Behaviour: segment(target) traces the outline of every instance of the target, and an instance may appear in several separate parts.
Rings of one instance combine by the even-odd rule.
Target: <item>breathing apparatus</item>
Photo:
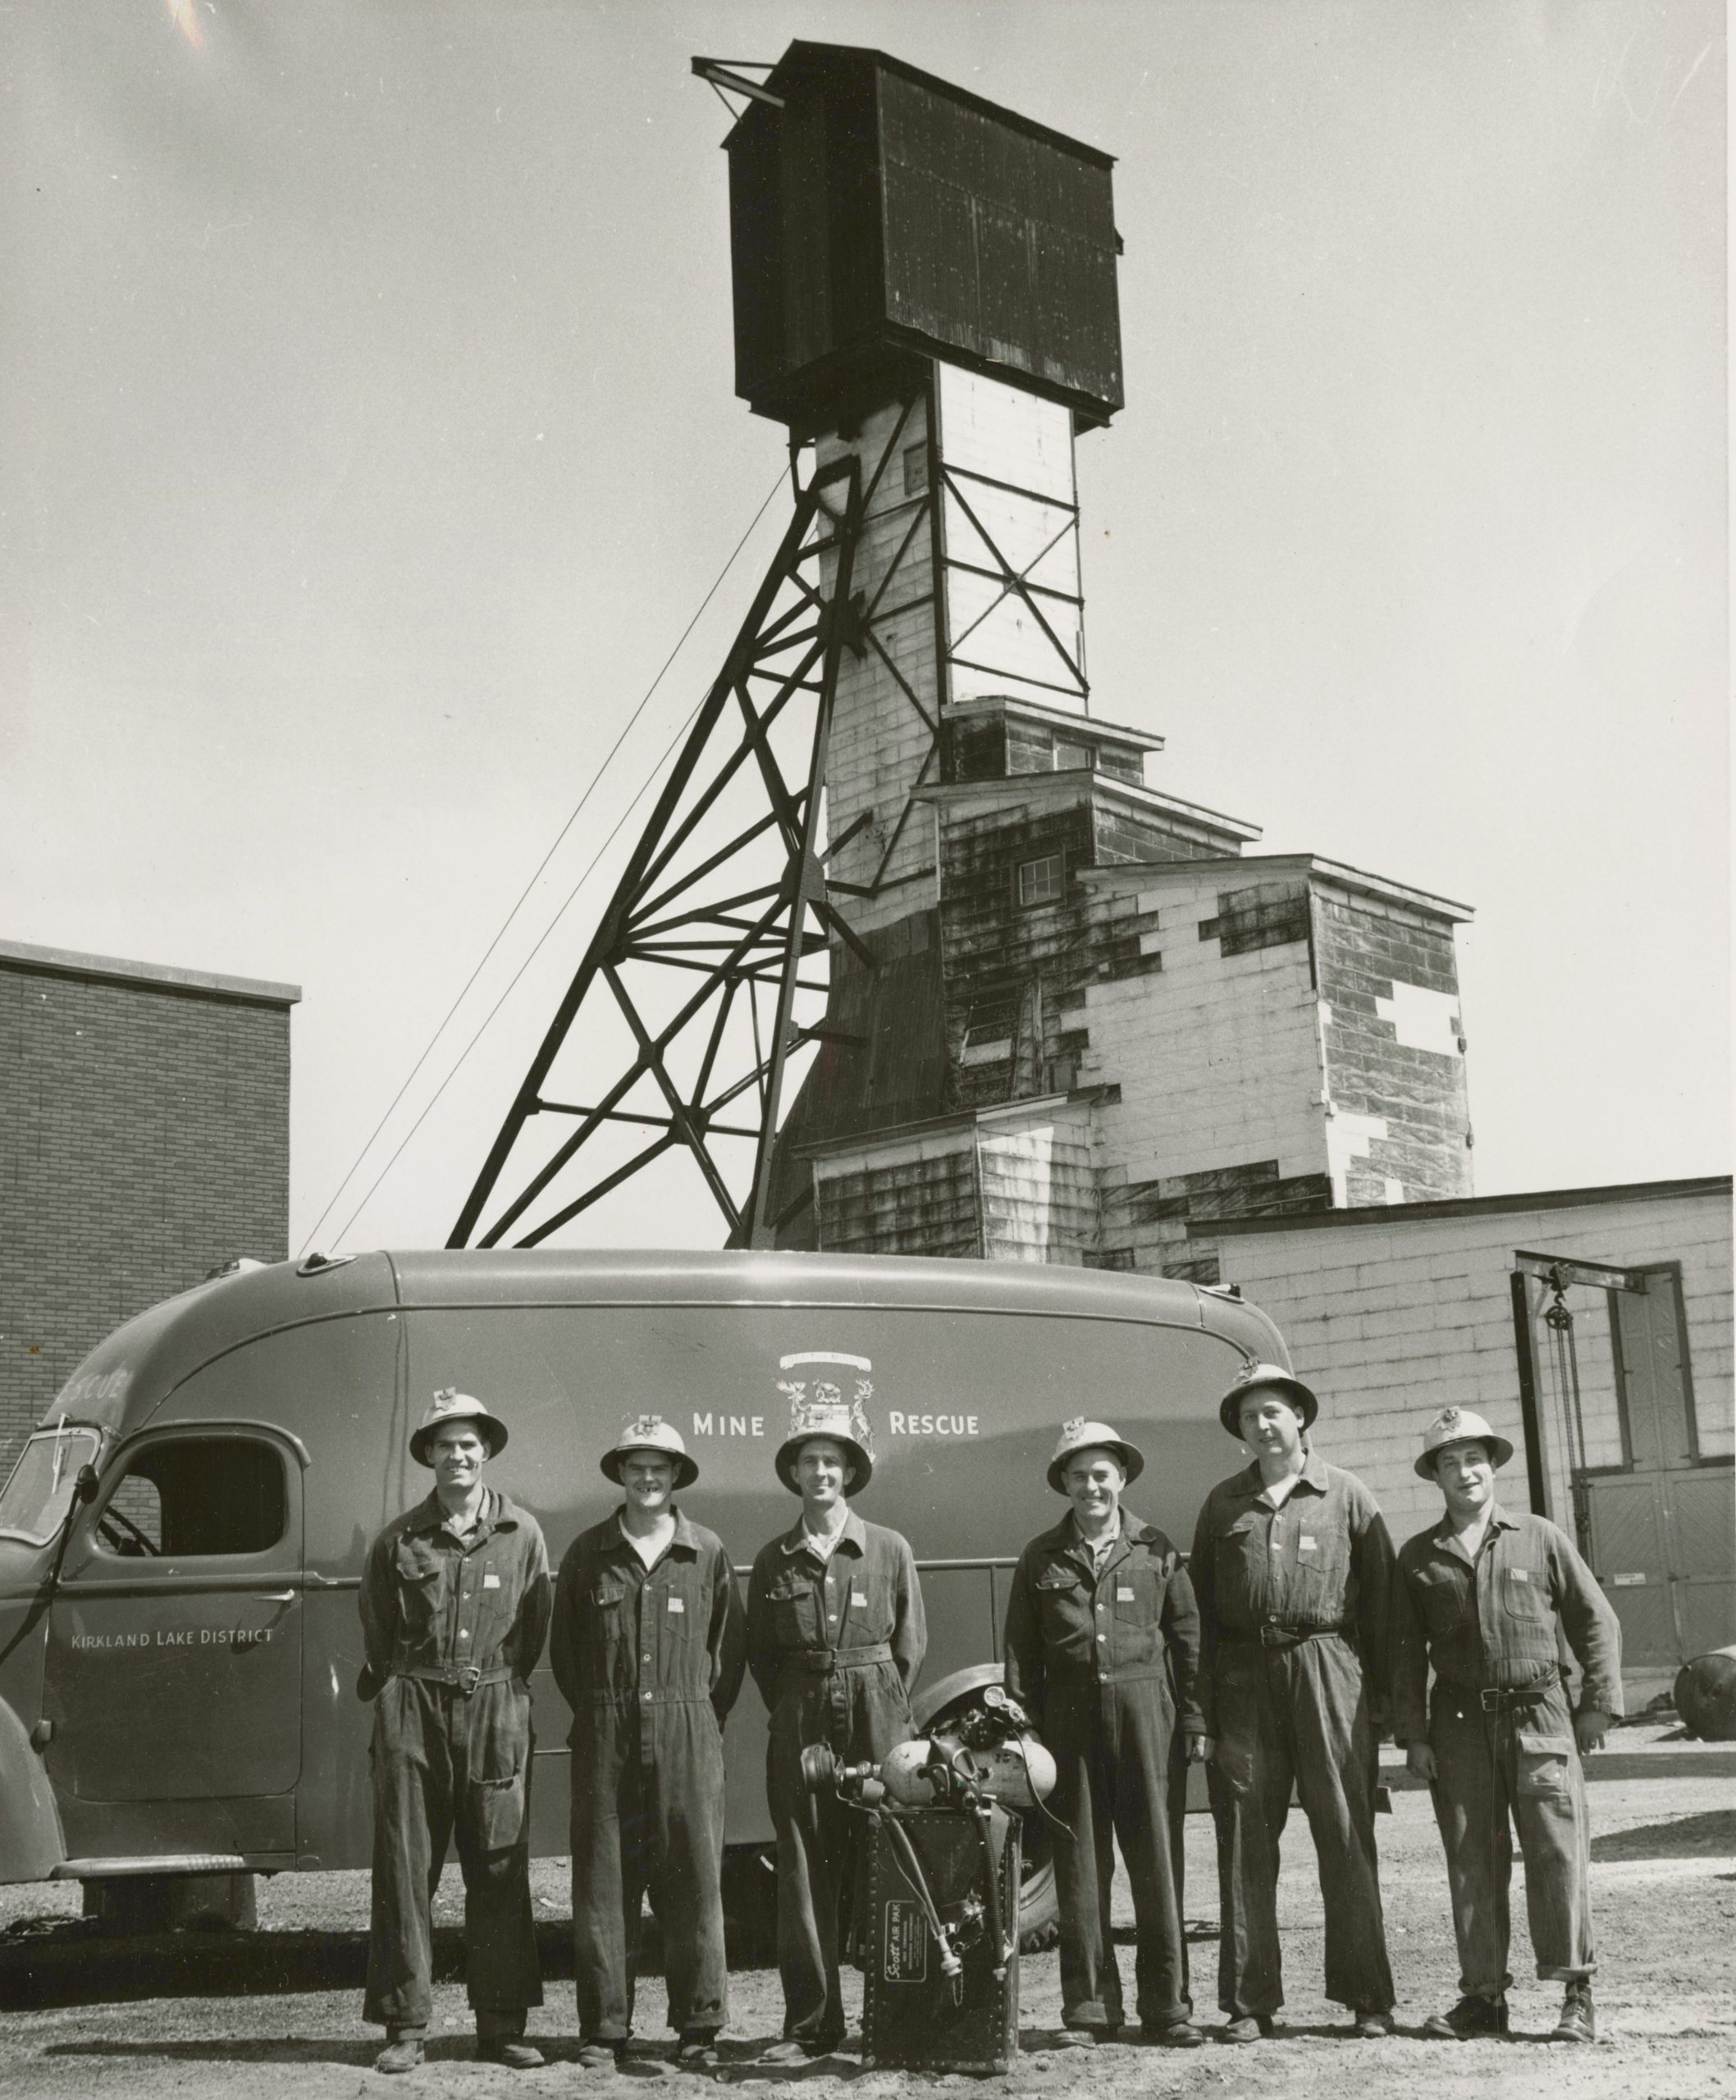
[[[1016,1911],[1010,1933],[1002,1912],[994,1810],[1035,1810],[1055,1824],[1044,1804],[1058,1778],[1053,1757],[1033,1733],[1028,1715],[1002,1688],[984,1687],[976,1704],[938,1724],[928,1737],[896,1745],[880,1762],[846,1764],[825,1745],[808,1746],[801,1756],[804,1781],[811,1793],[831,1793],[845,1805],[877,1820],[909,1879],[955,2001],[962,1994],[962,1951],[987,1932],[995,1982],[1003,1983],[1018,1942]],[[914,1846],[898,1818],[915,1811],[939,1809],[971,1815],[980,1833],[984,1863],[981,1891],[943,1913],[934,1900]]]

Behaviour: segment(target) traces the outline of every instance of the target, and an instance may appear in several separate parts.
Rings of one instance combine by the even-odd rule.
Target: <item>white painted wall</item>
[[[1319,1394],[1323,1410],[1317,1440],[1327,1458],[1359,1473],[1377,1496],[1399,1541],[1439,1515],[1439,1492],[1411,1472],[1424,1424],[1441,1407],[1455,1403],[1482,1412],[1516,1447],[1506,1496],[1527,1507],[1518,1374],[1510,1284],[1515,1250],[1572,1256],[1618,1266],[1680,1261],[1701,1449],[1709,1455],[1732,1451],[1731,1219],[1728,1198],[1715,1194],[1590,1203],[1569,1208],[1503,1209],[1437,1220],[1364,1211],[1354,1221],[1226,1237],[1215,1242],[1224,1283],[1235,1283],[1279,1324],[1298,1372]],[[1576,1313],[1581,1384],[1597,1460],[1619,1458],[1607,1322],[1601,1294],[1580,1288],[1568,1300]],[[1556,1402],[1545,1330],[1537,1328],[1536,1350],[1546,1430]],[[1551,1452],[1558,1498],[1562,1467]]]
[[[1217,939],[1200,939],[1199,924],[1217,915],[1218,892],[1229,886],[1221,867],[1190,880],[1172,863],[1161,888],[1140,893],[1140,911],[1158,913],[1157,929],[1142,935],[1142,947],[1163,955],[1161,973],[1086,985],[1081,1007],[1066,1010],[1062,1025],[1088,1028],[1090,1044],[1079,1070],[1079,1084],[1118,1083],[1122,1101],[1101,1107],[1103,1151],[1135,1183],[1277,1159],[1281,1177],[1326,1172],[1329,1162],[1316,1005],[1305,943],[1299,942],[1224,958]]]

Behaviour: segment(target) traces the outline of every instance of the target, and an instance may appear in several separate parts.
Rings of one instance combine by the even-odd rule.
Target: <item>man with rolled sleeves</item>
[[[1064,1424],[1046,1477],[1073,1504],[1069,1514],[1024,1548],[1013,1580],[1004,1632],[1007,1689],[1029,1714],[1057,1762],[1054,1854],[1061,1919],[1060,1959],[1064,2035],[1076,2047],[1114,2038],[1123,2019],[1121,1982],[1110,1930],[1114,1840],[1126,1861],[1135,1913],[1137,2009],[1143,2035],[1169,2047],[1196,2047],[1205,2038],[1192,2021],[1182,1919],[1180,1831],[1168,1780],[1176,1724],[1195,1738],[1204,1732],[1195,1691],[1199,1659],[1199,1619],[1188,1576],[1170,1539],[1124,1508],[1121,1491],[1143,1471],[1143,1454],[1106,1424],[1079,1418]]]
[[[371,1754],[374,1819],[372,1921],[363,2017],[387,2027],[388,2040],[374,2067],[385,2073],[410,2072],[421,2062],[431,2009],[432,1944],[431,1907],[449,1841],[455,1836],[464,1885],[468,1989],[477,2023],[478,2058],[521,2070],[541,2066],[541,2053],[523,2039],[528,2007],[542,2001],[528,1883],[528,1798],[532,1747],[528,1678],[543,1650],[551,1605],[546,1549],[537,1521],[482,1481],[483,1468],[508,1442],[505,1425],[475,1399],[448,1387],[437,1394],[409,1444],[412,1459],[435,1472],[435,1491],[381,1532],[367,1554],[359,1597],[365,1661],[358,1692],[375,1702]]]
[[[1527,1909],[1537,1975],[1565,1984],[1562,2012],[1550,2038],[1588,2044],[1596,2039],[1591,1979],[1596,1967],[1588,1887],[1588,1829],[1581,1756],[1601,1746],[1611,1716],[1623,1711],[1619,1624],[1592,1573],[1564,1534],[1542,1517],[1505,1510],[1495,1499],[1495,1472],[1512,1458],[1512,1445],[1472,1411],[1449,1406],[1428,1424],[1414,1471],[1440,1486],[1446,1507],[1441,1520],[1409,1540],[1398,1555],[1391,1623],[1393,1728],[1414,1775],[1429,1783],[1446,1855],[1461,1975],[1460,2002],[1424,2024],[1428,2034],[1455,2040],[1506,2032],[1512,1824],[1524,1859]],[[1584,1673],[1577,1711],[1571,1711],[1560,1667],[1563,1639]]]
[[[602,1473],[625,1491],[623,1505],[575,1540],[564,1557],[556,1583],[550,1645],[552,1672],[574,1715],[570,1736],[572,1896],[581,2066],[592,2070],[615,2068],[631,2035],[642,1904],[649,1888],[661,1924],[669,2026],[678,2035],[677,2062],[696,2070],[716,2063],[715,2037],[727,2019],[727,1979],[720,1878],[724,1819],[724,1725],[739,1688],[745,1662],[745,1628],[733,1570],[720,1539],[686,1518],[673,1498],[697,1480],[699,1469],[675,1428],[649,1413],[631,1422],[600,1463]]]
[[[765,2060],[793,2063],[831,2052],[845,2036],[838,1963],[839,1907],[851,1833],[848,1812],[835,1798],[811,1794],[802,1780],[802,1751],[822,1743],[847,1762],[876,1761],[916,1733],[907,1696],[925,1653],[927,1629],[911,1548],[898,1533],[863,1522],[847,1505],[870,1481],[873,1462],[866,1417],[823,1376],[809,1398],[806,1379],[793,1381],[791,1432],[774,1461],[779,1481],[802,1501],[798,1522],[762,1548],[752,1568],[747,1605],[749,1666],[770,1714],[766,1791],[777,1842],[778,1956],[785,2003],[783,2036]]]
[[[1201,1613],[1205,1736],[1193,1753],[1210,1759],[1208,1778],[1217,1843],[1221,1901],[1219,2003],[1229,2017],[1222,2038],[1240,2043],[1268,2035],[1284,1998],[1276,1903],[1280,1847],[1293,1786],[1311,1826],[1323,1901],[1326,1994],[1352,2009],[1352,2033],[1367,2039],[1392,2034],[1395,1995],[1384,1935],[1373,1819],[1386,1664],[1386,1623],[1393,1554],[1387,1528],[1372,1495],[1357,1477],[1324,1463],[1307,1441],[1319,1406],[1309,1387],[1278,1366],[1256,1363],[1245,1369],[1220,1404],[1220,1422],[1253,1450],[1253,1463],[1212,1491],[1199,1515],[1189,1569]]]

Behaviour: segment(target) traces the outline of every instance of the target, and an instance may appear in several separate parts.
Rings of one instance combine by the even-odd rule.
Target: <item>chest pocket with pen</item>
[[[798,1568],[787,1567],[779,1569],[770,1577],[766,1593],[778,1646],[792,1648],[823,1646],[820,1623],[821,1614],[812,1577]]]
[[[445,1604],[446,1589],[441,1559],[433,1550],[410,1539],[400,1539],[393,1553],[394,1587],[402,1631],[413,1642],[430,1637]]]

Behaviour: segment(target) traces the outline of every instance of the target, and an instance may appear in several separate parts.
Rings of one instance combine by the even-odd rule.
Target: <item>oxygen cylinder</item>
[[[1034,1737],[1021,1737],[987,1747],[968,1747],[943,1732],[932,1739],[921,1739],[896,1746],[881,1763],[880,1777],[890,1798],[905,1806],[925,1807],[947,1803],[958,1783],[971,1785],[984,1797],[1011,1808],[1034,1808],[1053,1791],[1058,1776],[1053,1757]],[[953,1784],[937,1786],[930,1769],[937,1757],[952,1772]]]

